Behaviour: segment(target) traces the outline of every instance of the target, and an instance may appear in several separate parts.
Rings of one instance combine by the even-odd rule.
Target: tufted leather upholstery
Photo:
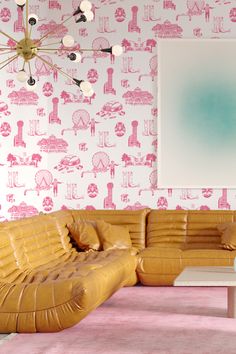
[[[172,285],[175,278],[186,266],[192,266],[196,265],[201,266],[212,265],[223,266],[228,266],[233,264],[233,260],[236,255],[236,251],[232,251],[222,250],[220,242],[220,235],[216,225],[223,223],[236,221],[236,211],[196,211],[170,210],[166,211],[156,210],[152,210],[148,216],[147,231],[147,248],[139,254],[139,261],[137,271],[140,281],[145,285]]]
[[[16,262],[20,269],[27,269],[36,267],[54,260],[58,259],[71,249],[70,240],[66,226],[66,222],[72,222],[73,220],[72,216],[68,214],[63,228],[63,222],[64,212],[62,212],[62,220],[57,220],[54,215],[41,215],[16,221],[2,223],[0,230],[0,240],[9,238],[12,249],[14,253]]]
[[[118,211],[102,210],[98,211],[68,210],[0,224],[0,333],[19,332],[55,332],[74,325],[121,287],[134,285],[137,281],[136,271],[141,282],[145,285],[171,285],[176,277],[186,266],[201,265],[220,265],[225,266],[232,265],[236,252],[221,249],[219,233],[216,226],[222,223],[236,221],[236,211],[162,211],[157,210],[125,211]],[[99,252],[78,252],[72,247],[66,225],[77,219],[90,220],[102,219],[114,225],[127,225],[131,235],[133,246],[140,250],[138,257],[134,256],[127,250],[115,250]]]
[[[80,321],[84,316],[104,301],[122,286],[133,285],[138,281],[135,271],[138,260],[126,250],[117,250],[101,252],[76,252],[71,246],[66,224],[73,221],[71,211],[61,211],[51,214],[38,216],[1,224],[0,229],[0,333],[19,332],[49,332],[58,331],[73,325]]]

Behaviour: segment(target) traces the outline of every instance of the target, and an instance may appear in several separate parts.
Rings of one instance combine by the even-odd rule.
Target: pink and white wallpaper
[[[165,209],[236,209],[236,190],[203,188],[199,189],[159,189],[157,178],[158,163],[157,159],[158,139],[157,123],[158,117],[157,97],[158,53],[158,38],[236,38],[236,1],[204,0],[93,0],[95,18],[91,23],[75,24],[73,20],[60,27],[50,38],[47,43],[58,42],[67,33],[76,37],[76,48],[99,48],[121,43],[124,49],[123,57],[114,58],[107,54],[84,53],[82,63],[72,63],[66,57],[63,47],[54,55],[44,52],[44,57],[76,78],[88,80],[93,84],[95,95],[88,99],[82,96],[76,86],[37,60],[32,63],[33,76],[37,79],[37,89],[33,92],[27,91],[16,79],[16,73],[21,67],[21,62],[14,62],[0,72],[0,178],[1,182],[0,211],[0,220],[9,220],[36,214],[41,211],[48,212],[62,208],[135,209],[146,207]],[[79,4],[80,0],[30,0],[30,12],[39,15],[39,24],[33,29],[32,38],[38,38],[61,21],[67,18]],[[0,0],[0,28],[20,40],[24,29],[20,10],[17,10],[14,0]],[[1,35],[1,43],[6,44],[7,40]],[[1,55],[2,62],[7,56]]]

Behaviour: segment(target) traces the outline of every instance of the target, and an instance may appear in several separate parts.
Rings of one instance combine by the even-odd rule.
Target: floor
[[[11,334],[0,334],[0,346],[6,343],[6,341],[10,340],[11,339],[15,336],[17,335],[13,333]]]
[[[0,342],[9,335],[7,334],[0,334]]]
[[[17,335],[0,346],[0,354],[27,354],[111,354],[232,354],[236,354],[236,319],[227,318],[227,288],[216,288],[154,287],[139,287],[125,288],[120,290],[101,306],[91,313],[82,321],[73,327],[57,333],[47,334],[43,333],[33,334],[23,334]]]

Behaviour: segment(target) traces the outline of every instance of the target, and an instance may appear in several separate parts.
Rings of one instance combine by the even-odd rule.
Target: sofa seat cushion
[[[130,252],[121,252],[114,250],[113,252],[109,251],[96,251],[90,250],[86,252],[77,252],[69,254],[65,260],[61,259],[59,263],[51,262],[35,269],[31,272],[27,274],[24,280],[25,283],[38,282],[36,281],[43,282],[52,281],[77,277],[86,277],[90,271],[112,264],[113,260],[118,260],[121,256],[121,258]]]
[[[112,251],[79,253],[71,255],[64,263],[56,264],[49,263],[24,274],[23,282],[19,283],[0,283],[0,333],[19,332],[51,332],[58,331],[76,324],[80,320],[89,312],[110,297],[115,291],[129,283],[132,273],[135,280],[135,271],[137,263],[137,259],[126,250],[116,250]]]
[[[147,285],[172,285],[176,276],[181,273],[184,268],[188,266],[232,266],[234,258],[236,257],[236,251],[232,251],[216,249],[188,249],[186,250],[182,249],[149,247],[139,253],[137,271],[138,277],[142,284]]]

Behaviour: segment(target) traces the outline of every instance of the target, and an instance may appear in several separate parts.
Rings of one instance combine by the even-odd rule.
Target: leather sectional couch
[[[21,332],[50,332],[59,331],[77,323],[119,289],[124,286],[133,286],[139,281],[145,285],[172,285],[175,278],[185,266],[194,265],[232,265],[236,252],[221,249],[220,236],[216,226],[222,223],[236,221],[236,212],[230,211],[162,211],[145,209],[137,211],[118,211],[102,210],[98,211],[76,210],[60,211],[45,215],[41,215],[16,221],[0,223],[0,333]],[[128,250],[92,251],[78,252],[72,247],[67,226],[78,218],[85,220],[94,220],[101,219],[115,225],[124,225],[128,227],[135,252]]]

